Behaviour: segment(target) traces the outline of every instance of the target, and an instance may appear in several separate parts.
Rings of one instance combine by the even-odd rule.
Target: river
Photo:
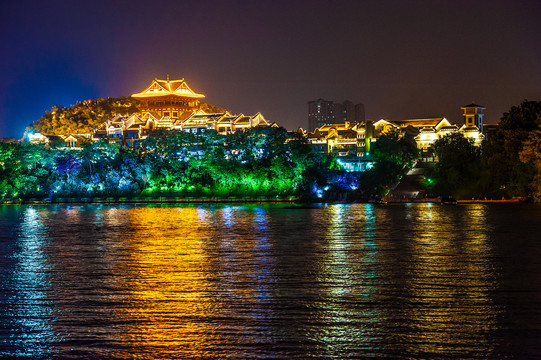
[[[308,209],[288,209],[286,205],[249,205],[146,206],[96,205],[0,206],[0,358],[55,359],[149,359],[153,358],[268,359],[349,359],[378,358],[401,359],[524,359],[541,357],[541,206],[533,204],[470,204],[466,205],[412,204],[386,205],[362,204],[337,204]]]

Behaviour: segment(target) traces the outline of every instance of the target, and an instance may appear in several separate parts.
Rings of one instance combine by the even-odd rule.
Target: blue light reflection
[[[6,285],[12,295],[6,300],[6,307],[3,311],[6,317],[10,319],[12,329],[8,343],[8,350],[1,350],[0,355],[4,356],[27,357],[37,358],[54,354],[55,350],[54,342],[62,341],[62,336],[56,333],[53,327],[53,323],[55,319],[55,310],[48,298],[47,293],[51,286],[49,275],[50,269],[47,255],[44,250],[46,246],[45,234],[46,230],[41,221],[39,212],[33,207],[28,207],[23,211],[20,227],[16,230],[19,234],[18,246],[12,255],[16,264]]]

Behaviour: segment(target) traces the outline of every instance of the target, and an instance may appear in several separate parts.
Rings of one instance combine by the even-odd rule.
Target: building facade
[[[304,135],[312,145],[315,150],[323,154],[331,154],[335,156],[339,164],[347,171],[364,171],[368,169],[373,165],[370,159],[370,147],[373,140],[373,126],[371,122],[365,123],[354,123],[346,122],[341,124],[334,124],[324,125],[311,132],[306,132]]]
[[[336,103],[332,101],[325,100],[321,98],[317,100],[308,102],[308,131],[312,131],[325,125],[339,124],[347,122],[354,123],[361,123],[365,121],[365,112],[363,104],[355,104],[348,100],[347,100],[342,103]]]
[[[155,112],[159,117],[170,118],[174,120],[180,119],[184,113],[191,113],[200,109],[200,100],[206,96],[199,94],[193,91],[188,85],[184,79],[176,80],[170,80],[168,75],[166,80],[162,80],[154,79],[150,85],[146,89],[141,92],[130,95],[140,101],[139,111],[142,113],[149,112]]]
[[[205,98],[203,94],[195,93],[188,85],[184,79],[178,80],[170,80],[168,76],[166,80],[154,79],[148,87],[141,92],[133,94],[132,97],[139,100],[138,112],[128,115],[122,115],[118,114],[102,123],[89,134],[53,135],[44,135],[37,133],[29,133],[27,136],[30,143],[47,145],[54,143],[72,149],[80,149],[83,142],[104,140],[112,143],[116,143],[131,147],[135,147],[142,140],[146,139],[151,132],[159,130],[188,132],[199,135],[210,129],[214,130],[221,134],[229,134],[240,130],[259,127],[279,126],[274,123],[269,122],[260,112],[253,115],[233,114],[226,112],[209,113],[201,109],[200,99]]]
[[[323,125],[310,132],[304,134],[315,149],[321,153],[334,155],[341,166],[347,171],[364,171],[373,166],[370,154],[372,145],[383,135],[390,132],[397,132],[400,137],[407,136],[414,140],[422,158],[433,161],[435,157],[432,146],[439,138],[452,133],[459,133],[472,140],[475,146],[480,146],[485,136],[475,124],[475,121],[482,121],[482,107],[475,105],[464,107],[468,109],[474,108],[464,113],[469,115],[476,114],[472,117],[465,117],[465,123],[461,125],[452,124],[445,118],[408,119],[404,120],[395,120],[381,119],[375,122],[371,121],[351,123],[347,121],[337,124],[329,124]],[[473,120],[475,125],[470,125]]]
[[[485,107],[474,103],[460,107],[463,111],[464,125],[467,127],[477,127],[480,132],[484,132],[483,125],[483,118]]]
[[[103,123],[92,133],[92,141],[98,141],[102,139],[132,147],[142,140],[146,139],[151,132],[156,130],[177,131],[184,131],[199,135],[210,129],[214,130],[221,134],[229,134],[244,129],[256,127],[278,126],[266,120],[264,116],[260,113],[250,116],[242,114],[230,114],[229,112],[209,113],[201,109],[200,102],[204,95],[193,92],[184,79],[178,80],[170,80],[168,76],[166,81],[155,79],[144,91],[131,95],[140,101],[139,112],[128,116],[117,115]]]

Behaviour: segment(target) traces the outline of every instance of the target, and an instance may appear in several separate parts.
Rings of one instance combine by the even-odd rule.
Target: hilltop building
[[[79,149],[83,142],[105,140],[112,143],[117,143],[131,147],[136,146],[138,142],[147,138],[151,132],[158,130],[173,131],[183,131],[195,134],[201,134],[210,129],[215,130],[221,134],[233,133],[239,130],[256,127],[279,126],[270,122],[260,113],[250,116],[242,114],[232,114],[228,112],[208,113],[202,109],[200,100],[206,96],[195,92],[190,88],[184,79],[178,80],[170,80],[168,75],[166,80],[154,79],[146,89],[138,93],[133,94],[132,97],[139,100],[138,112],[124,116],[119,114],[101,124],[90,134],[75,134],[58,136],[35,133],[28,134],[28,138],[31,143],[37,144],[64,143],[65,148]]]
[[[184,131],[199,135],[210,129],[215,130],[221,134],[230,134],[242,129],[256,127],[278,126],[276,124],[268,122],[260,112],[252,116],[247,116],[242,114],[236,115],[232,115],[227,112],[223,113],[206,113],[200,109],[198,111],[187,114],[181,119],[174,120],[170,118],[163,117],[159,118],[151,112],[147,112],[142,115],[138,114],[133,114],[128,117],[123,117],[119,115],[105,122],[97,128],[92,136],[92,141],[98,141],[102,139],[123,144],[132,147],[136,145],[138,141],[146,139],[151,132],[156,130],[177,131]]]
[[[446,118],[429,118],[427,119],[389,120],[382,119],[374,123],[375,133],[376,138],[382,134],[390,130],[396,131],[403,136],[407,135],[412,137],[415,141],[423,157],[432,157],[431,148],[432,144],[438,139],[446,135],[456,132],[460,132],[467,138],[471,138],[476,146],[480,146],[484,136],[476,126],[471,126],[451,124]]]
[[[163,118],[169,118],[176,120],[186,113],[191,113],[200,109],[200,100],[206,96],[194,92],[188,85],[184,79],[176,80],[170,80],[168,75],[166,80],[162,80],[154,79],[150,85],[146,89],[141,92],[130,95],[141,102],[139,108],[140,113],[151,112],[156,117]]]
[[[166,80],[154,79],[148,87],[141,92],[132,95],[133,98],[140,100],[139,112],[127,116],[117,115],[101,124],[91,135],[93,142],[104,138],[110,142],[122,143],[127,146],[135,146],[137,142],[146,138],[152,131],[161,130],[190,132],[194,134],[201,134],[210,129],[214,130],[221,134],[233,133],[239,130],[254,127],[278,126],[270,122],[260,113],[250,116],[239,114],[235,115],[228,112],[208,113],[202,110],[200,100],[206,96],[195,92],[190,88],[184,79],[178,80],[170,80],[168,75]],[[70,145],[78,143],[70,138]]]

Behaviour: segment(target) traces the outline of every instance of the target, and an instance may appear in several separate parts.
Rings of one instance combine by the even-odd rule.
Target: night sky
[[[541,100],[541,1],[456,1],[381,1],[115,1],[15,1],[2,1],[0,16],[0,137],[23,137],[24,128],[56,104],[67,106],[88,98],[126,96],[141,91],[155,78],[185,78],[194,91],[206,94],[205,101],[237,113],[251,115],[259,111],[268,119],[288,128],[307,127],[307,102],[319,98],[337,101],[349,100],[365,104],[367,118],[404,119],[422,117],[446,117],[453,122],[461,121],[461,106],[474,102],[486,106],[485,122],[496,124],[504,111],[524,100]]]

